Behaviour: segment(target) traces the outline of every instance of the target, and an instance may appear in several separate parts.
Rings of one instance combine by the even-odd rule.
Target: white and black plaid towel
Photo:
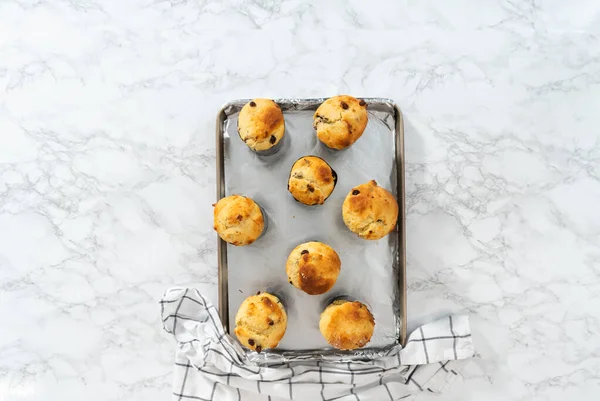
[[[474,353],[468,316],[451,316],[421,327],[410,335],[405,348],[395,347],[387,356],[368,362],[345,363],[311,362],[306,361],[273,365],[268,367],[258,366],[247,361],[241,346],[224,331],[216,308],[195,289],[174,288],[167,291],[160,302],[164,329],[175,336],[178,343],[175,365],[173,394],[175,400],[226,401],[333,400],[340,401],[395,400],[402,399],[417,391],[439,392],[458,375],[457,371],[460,367],[458,360],[472,357]]]

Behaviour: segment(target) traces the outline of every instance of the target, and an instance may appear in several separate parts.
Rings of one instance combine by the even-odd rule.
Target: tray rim
[[[407,336],[407,298],[406,275],[406,221],[405,198],[405,158],[404,135],[404,121],[402,112],[398,105],[390,98],[358,97],[372,103],[387,103],[393,107],[395,114],[394,119],[396,133],[395,137],[396,145],[396,177],[397,199],[399,205],[398,230],[399,242],[398,261],[401,272],[398,285],[400,293],[401,326],[398,341],[401,346],[405,348]],[[219,313],[225,332],[229,334],[229,315],[228,284],[227,243],[217,235],[218,271],[218,305]],[[223,134],[222,125],[227,117],[226,109],[238,103],[250,101],[252,99],[234,99],[223,105],[217,113],[216,122],[216,201],[222,199],[225,195],[224,157],[223,144]],[[316,102],[322,102],[329,98],[312,98],[272,99],[276,104],[286,104],[297,101]]]

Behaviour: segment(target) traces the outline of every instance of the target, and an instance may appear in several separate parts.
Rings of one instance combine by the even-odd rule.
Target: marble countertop
[[[450,313],[469,312],[480,357],[460,385],[440,398],[446,400],[596,400],[600,387],[600,93],[600,3],[590,0],[562,1],[378,1],[56,0],[7,0],[0,3],[0,316],[0,400],[169,400],[174,344],[160,329],[157,301],[166,288],[176,285],[194,286],[217,301],[216,242],[211,223],[215,188],[214,116],[222,103],[242,97],[312,97],[347,94],[393,98],[404,111],[406,126],[408,306],[410,328]]]

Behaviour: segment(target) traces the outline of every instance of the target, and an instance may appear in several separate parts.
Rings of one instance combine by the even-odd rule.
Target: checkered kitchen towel
[[[472,357],[474,352],[467,316],[451,316],[421,327],[411,334],[404,350],[399,346],[393,349],[385,356],[369,362],[338,363],[305,361],[272,365],[267,367],[259,366],[247,361],[241,346],[224,331],[216,308],[195,289],[174,288],[167,291],[160,302],[164,329],[175,336],[178,343],[175,366],[173,394],[174,400],[224,401],[334,400],[373,401],[402,399],[417,391],[439,392],[452,380],[458,377],[459,360]]]

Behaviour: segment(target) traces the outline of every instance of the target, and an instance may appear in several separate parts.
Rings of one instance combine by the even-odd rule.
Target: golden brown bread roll
[[[313,126],[317,132],[317,135],[320,141],[330,148],[339,150],[347,148],[357,141],[362,135],[367,125],[368,119],[368,115],[365,102],[348,95],[340,95],[328,99],[321,104],[315,112],[313,122]]]
[[[261,153],[267,152],[279,144],[283,137],[285,132],[285,125],[283,113],[278,105],[273,100],[257,98],[252,100],[242,107],[238,117],[238,132],[240,137],[251,150]]]
[[[292,167],[288,182],[288,190],[296,200],[306,205],[319,205],[323,204],[333,191],[335,187],[337,179],[337,175],[325,160],[315,156],[304,156],[297,160]]]
[[[360,302],[354,301],[336,300],[329,305],[321,314],[319,325],[320,332],[330,345],[341,350],[350,350],[363,347],[370,341],[374,330],[375,324],[374,318],[366,306]]]
[[[264,292],[249,297],[245,299],[238,310],[235,320],[235,334],[242,345],[257,352],[270,348],[275,348],[285,333],[287,325],[287,315],[283,305],[277,297],[271,294]]]
[[[214,228],[222,239],[231,244],[239,246],[248,245],[252,243],[262,235],[264,228],[264,216],[259,206],[250,198],[238,195],[234,195],[220,199],[214,206]]]
[[[381,239],[392,231],[395,227],[397,222],[399,209],[397,201],[390,192],[378,186],[374,179],[369,182],[358,186],[350,191],[344,201],[342,208],[343,220],[347,227],[352,231],[356,233],[362,238],[369,240],[374,240]]]
[[[287,260],[286,267],[286,272],[288,276],[288,281],[297,288],[311,295],[323,294],[331,289],[334,285],[340,272],[341,266],[341,260],[335,251],[329,246],[320,242],[308,242],[299,245],[291,252]]]

